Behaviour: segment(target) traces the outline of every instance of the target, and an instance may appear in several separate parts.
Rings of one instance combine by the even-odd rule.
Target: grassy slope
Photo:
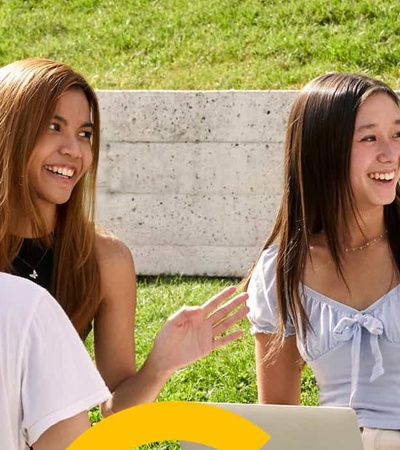
[[[323,72],[335,70],[364,72],[384,79],[399,89],[400,14],[398,6],[391,1],[379,0],[342,1],[338,0],[279,1],[245,0],[169,0],[162,1],[134,0],[105,1],[99,0],[45,0],[41,1],[3,0],[0,4],[0,65],[16,59],[39,55],[67,62],[82,72],[97,88],[140,89],[268,89],[298,88],[311,78]]]

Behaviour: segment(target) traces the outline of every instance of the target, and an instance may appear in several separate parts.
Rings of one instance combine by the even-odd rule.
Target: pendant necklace
[[[27,266],[32,269],[32,271],[29,275],[29,277],[35,280],[38,278],[39,274],[36,269],[38,269],[39,266],[49,251],[51,247],[48,247],[38,262],[35,266],[35,267],[30,264],[18,255],[16,258],[18,259]]]

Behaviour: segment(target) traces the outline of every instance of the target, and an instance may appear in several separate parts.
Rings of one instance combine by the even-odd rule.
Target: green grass
[[[400,39],[400,10],[393,0],[307,0],[269,0],[67,0],[0,0],[0,65],[25,57],[42,56],[66,62],[82,72],[97,89],[269,89],[298,88],[311,78],[328,71],[350,71],[366,73],[383,79],[396,88],[400,88]]]
[[[159,397],[159,401],[175,400],[253,403],[257,402],[253,336],[249,332],[249,323],[244,319],[239,326],[247,332],[242,338],[229,346],[219,349],[207,357],[177,372],[165,386]],[[182,277],[139,277],[138,284],[137,328],[136,334],[137,356],[139,367],[145,359],[151,347],[154,337],[168,316],[184,305],[196,305],[200,304],[226,286],[238,283],[237,279],[200,278]],[[310,370],[306,368],[303,372],[301,402],[306,405],[316,405],[318,401],[315,380]],[[164,442],[140,447],[144,449],[173,450],[179,449],[179,444],[172,442]],[[95,422],[101,419],[97,408],[91,414],[91,419]],[[86,344],[93,357],[92,336],[90,335]]]

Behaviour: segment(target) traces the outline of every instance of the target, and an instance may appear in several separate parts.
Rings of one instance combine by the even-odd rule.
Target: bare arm
[[[141,368],[137,372],[135,362],[134,330],[136,299],[136,285],[134,265],[129,249],[119,241],[110,242],[110,238],[100,238],[106,240],[100,243],[99,258],[103,297],[101,305],[95,319],[95,355],[97,366],[114,397],[101,407],[104,416],[135,405],[154,401],[168,380],[176,370],[191,363],[241,336],[241,331],[236,331],[223,337],[215,339],[219,334],[223,333],[245,316],[248,310],[244,303],[248,294],[242,294],[226,303],[234,292],[235,288],[228,288],[200,307],[183,308],[168,319],[156,338],[151,352]],[[230,314],[237,309],[236,313]]]
[[[65,450],[76,438],[90,427],[90,423],[86,412],[82,412],[72,417],[59,422],[47,429],[32,446],[34,450]]]
[[[270,347],[273,336],[260,333],[255,335],[256,363],[258,397],[258,401],[261,403],[297,405],[300,401],[300,394],[301,382],[300,378],[302,365],[302,361],[296,345],[296,336],[287,337],[283,346],[277,355],[273,363],[264,357]]]
[[[104,416],[131,406],[151,401],[157,389],[157,385],[163,383],[161,376],[158,384],[156,379],[146,381],[146,374],[137,373],[136,366],[134,332],[136,304],[136,277],[133,259],[129,250],[123,243],[114,238],[98,236],[97,250],[101,279],[102,301],[94,321],[94,343],[96,364],[99,371],[113,395],[111,399],[102,405],[102,412]],[[151,377],[157,378],[154,372]]]

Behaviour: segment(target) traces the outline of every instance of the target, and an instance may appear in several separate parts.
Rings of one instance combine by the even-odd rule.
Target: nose
[[[72,137],[67,137],[61,145],[59,150],[61,154],[70,156],[70,157],[74,158],[78,158],[82,156],[81,148],[79,142],[76,138]]]
[[[382,142],[378,156],[378,160],[381,162],[398,162],[400,158],[400,146],[398,142],[394,143],[390,141],[387,141],[383,143]]]

